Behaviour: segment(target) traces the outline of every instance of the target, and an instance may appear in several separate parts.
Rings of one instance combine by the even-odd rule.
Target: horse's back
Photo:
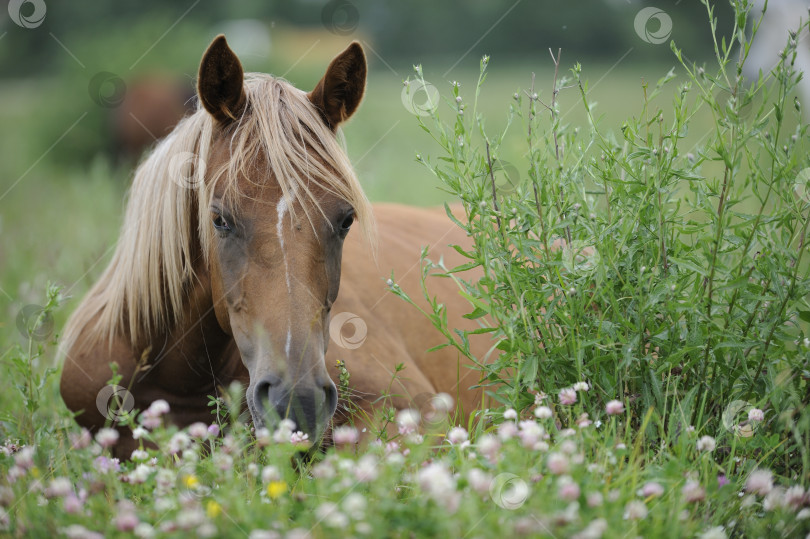
[[[432,394],[444,391],[459,399],[466,414],[480,403],[480,390],[469,389],[479,381],[479,372],[469,367],[473,364],[450,346],[428,353],[427,349],[446,342],[445,338],[421,312],[393,294],[386,282],[393,272],[395,282],[423,309],[431,311],[421,289],[420,255],[423,247],[430,246],[428,257],[435,263],[442,258],[449,269],[469,261],[449,246],[454,244],[469,247],[470,241],[464,232],[448,218],[443,208],[419,208],[390,204],[379,204],[374,206],[378,233],[378,247],[376,263],[367,244],[357,235],[350,235],[345,244],[340,294],[331,314],[337,325],[349,316],[340,314],[346,311],[358,316],[367,325],[365,340],[360,344],[362,335],[358,334],[352,339],[353,328],[349,327],[344,332],[350,340],[336,346],[334,336],[327,359],[332,364],[336,358],[344,360],[351,375],[352,387],[361,392],[376,395],[389,386],[397,364],[407,367],[398,375],[399,380],[391,386],[391,393],[399,396],[393,400],[396,407],[419,406]],[[428,292],[446,307],[449,328],[472,329],[479,327],[477,323],[461,316],[471,310],[466,300],[460,296],[458,287],[452,279],[428,278]],[[484,334],[472,337],[472,351],[480,358],[486,354],[489,339]],[[463,210],[452,207],[454,215],[463,217]],[[460,275],[467,280],[475,276],[467,272]]]

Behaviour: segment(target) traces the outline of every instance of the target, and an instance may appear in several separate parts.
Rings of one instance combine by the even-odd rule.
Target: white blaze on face
[[[277,223],[276,227],[280,248],[284,262],[285,272],[285,276],[287,287],[289,301],[288,305],[292,307],[292,294],[291,281],[287,256],[285,246],[283,225],[285,217],[288,212],[288,204],[287,197],[282,194],[276,208],[277,214]],[[291,346],[291,327],[290,318],[288,314],[287,334],[285,348],[285,355],[289,358]]]

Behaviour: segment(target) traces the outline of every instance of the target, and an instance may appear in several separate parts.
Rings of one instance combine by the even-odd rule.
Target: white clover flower
[[[648,515],[648,510],[645,504],[641,501],[637,500],[634,500],[627,503],[625,507],[625,512],[623,518],[626,520],[643,520]]]
[[[468,482],[473,490],[480,494],[484,494],[488,492],[493,480],[492,476],[488,473],[478,468],[472,468],[467,475]]]
[[[448,441],[453,445],[457,445],[467,441],[468,437],[468,433],[464,428],[460,427],[453,427],[449,432],[447,436]]]
[[[419,425],[420,421],[420,415],[418,410],[410,409],[402,409],[397,415],[397,419],[396,419],[399,429],[400,434],[405,435],[415,432]]]
[[[709,528],[700,533],[698,536],[699,539],[727,539],[727,534],[726,534],[723,526],[717,526],[715,527]]]
[[[553,413],[551,409],[547,406],[538,406],[534,411],[534,415],[539,419],[548,419],[552,417]]]
[[[609,415],[619,415],[624,413],[624,405],[621,401],[617,400],[610,400],[606,405],[606,413]]]
[[[642,488],[641,492],[643,497],[661,497],[664,493],[664,488],[660,484],[656,482],[651,481],[646,483]]]
[[[590,387],[588,383],[584,381],[579,381],[581,382],[578,382],[573,385],[573,389],[576,391],[589,391]]]
[[[715,450],[716,446],[716,442],[714,438],[710,436],[706,435],[699,439],[696,445],[698,451],[705,452],[711,452]]]
[[[187,430],[189,435],[193,438],[199,439],[203,439],[207,438],[209,433],[207,425],[201,422],[197,422],[190,424]]]
[[[115,429],[109,428],[101,428],[96,435],[96,440],[100,446],[105,448],[110,447],[115,444],[118,440],[120,436],[119,432]]]
[[[746,481],[745,490],[750,493],[758,494],[763,496],[768,494],[773,489],[773,477],[771,471],[766,469],[757,469],[752,472]]]
[[[760,422],[764,420],[764,412],[760,409],[756,408],[752,408],[748,413],[748,417],[749,421],[756,422]]]
[[[518,416],[517,415],[517,411],[512,408],[508,408],[508,409],[504,411],[503,416],[505,420],[516,420]]]

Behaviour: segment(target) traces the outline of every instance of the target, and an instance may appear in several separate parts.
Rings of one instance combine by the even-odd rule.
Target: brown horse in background
[[[243,74],[242,64],[219,35],[204,54],[198,77],[199,110],[183,120],[137,169],[119,242],[111,263],[68,321],[62,345],[65,360],[61,383],[61,396],[83,426],[96,429],[109,420],[95,402],[111,377],[110,364],[114,361],[139,410],[159,398],[171,404],[170,420],[181,426],[197,421],[211,422],[208,397],[237,379],[246,387],[245,399],[254,425],[272,427],[279,418],[290,418],[317,443],[331,426],[350,419],[336,412],[338,401],[336,360],[343,360],[351,375],[350,398],[355,406],[371,415],[400,363],[405,367],[392,387],[395,408],[418,407],[426,397],[443,391],[454,396],[464,416],[482,404],[478,372],[450,346],[427,354],[426,350],[445,341],[424,315],[387,291],[386,280],[393,270],[400,287],[426,309],[420,290],[419,256],[423,245],[469,244],[465,235],[442,211],[387,205],[370,206],[335,135],[337,127],[355,112],[364,94],[367,67],[364,52],[356,41],[334,59],[315,89],[308,94],[266,74]],[[469,309],[452,279],[435,279],[430,289],[444,303],[452,327],[475,329],[476,324],[460,316]],[[455,266],[465,261],[451,248],[434,248],[429,255]],[[127,456],[134,446],[129,429],[122,429],[118,455]],[[367,238],[380,238],[376,258],[370,243],[349,230],[358,226]],[[476,357],[485,357],[488,343],[483,339],[472,343]]]

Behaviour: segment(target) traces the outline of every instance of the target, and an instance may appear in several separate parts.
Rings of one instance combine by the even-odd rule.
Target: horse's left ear
[[[356,41],[350,44],[344,51],[332,60],[324,76],[317,85],[308,95],[311,102],[318,108],[329,127],[334,130],[355,112],[363,97],[366,83],[367,67],[366,59],[362,46]]]
[[[197,84],[197,89],[200,100],[205,109],[221,124],[225,125],[235,120],[241,115],[247,100],[243,85],[244,79],[244,73],[241,63],[235,53],[230,49],[224,36],[220,34],[212,42],[204,54],[200,65]]]

